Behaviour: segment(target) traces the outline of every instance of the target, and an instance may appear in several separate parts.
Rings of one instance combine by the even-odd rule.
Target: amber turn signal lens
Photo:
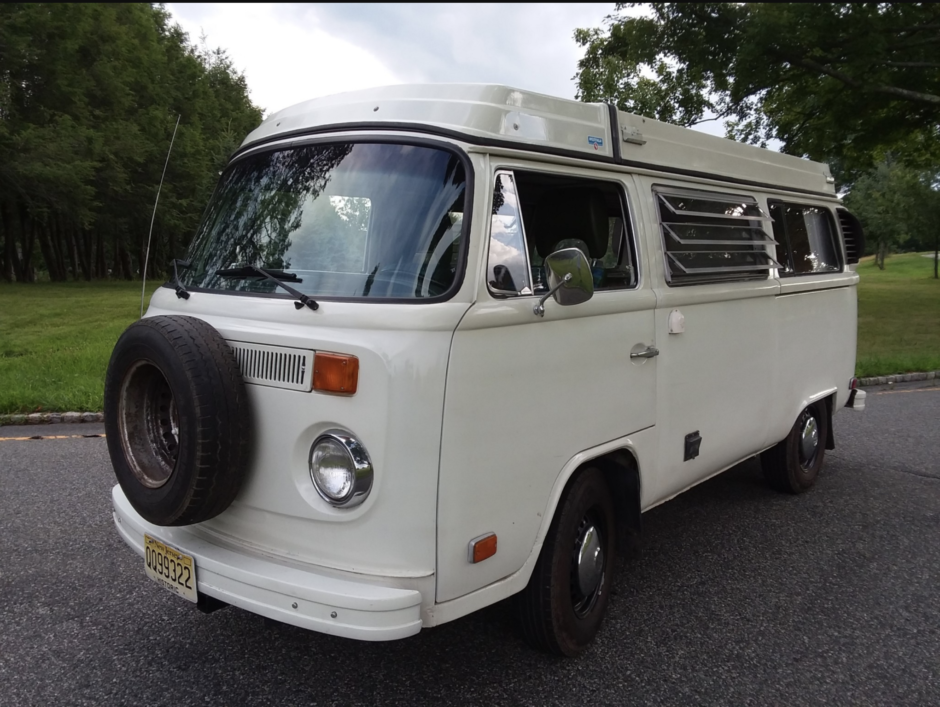
[[[313,389],[317,391],[351,395],[357,393],[359,364],[358,357],[339,354],[316,352],[314,359]]]
[[[470,559],[472,563],[478,563],[494,555],[497,550],[497,536],[491,533],[471,541],[471,546]]]

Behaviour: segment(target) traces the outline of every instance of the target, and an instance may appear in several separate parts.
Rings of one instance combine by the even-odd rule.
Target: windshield
[[[180,281],[190,289],[267,293],[275,293],[277,284],[250,271],[249,265],[265,268],[303,293],[317,297],[418,299],[439,297],[456,285],[462,248],[466,177],[462,161],[452,152],[431,147],[382,143],[329,143],[266,151],[236,161],[223,175],[189,252],[190,268],[180,272]]]

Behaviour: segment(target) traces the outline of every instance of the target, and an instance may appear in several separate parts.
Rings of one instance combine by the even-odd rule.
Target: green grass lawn
[[[75,283],[0,284],[0,414],[45,411],[99,411],[102,406],[104,375],[113,345],[125,328],[139,317],[140,282]],[[940,281],[932,279],[932,261],[914,253],[889,257],[885,271],[879,271],[870,257],[859,264],[859,327],[857,376],[869,376],[916,371],[940,370]],[[157,286],[159,282],[148,285],[148,297]]]
[[[140,316],[141,282],[47,283],[32,284],[0,284],[0,414],[44,411],[100,411],[102,407],[104,376],[111,351],[123,330]],[[147,285],[148,297],[163,281]]]
[[[888,257],[884,271],[878,270],[872,257],[866,258],[857,266],[860,279],[858,291],[858,343],[856,371],[858,376],[870,376],[919,371],[940,370],[940,280],[933,279],[933,261],[918,254],[904,254]]]

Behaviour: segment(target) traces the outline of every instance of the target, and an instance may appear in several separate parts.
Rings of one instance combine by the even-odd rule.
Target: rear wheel
[[[529,584],[518,597],[523,636],[534,647],[557,655],[574,656],[583,651],[593,640],[600,626],[607,608],[615,558],[615,518],[609,490],[601,472],[590,467],[578,475],[567,490],[550,528]]]
[[[765,477],[772,486],[781,491],[797,494],[805,491],[814,484],[823,463],[826,439],[828,438],[828,418],[825,401],[817,401],[802,411],[786,439],[761,454],[761,463]]]

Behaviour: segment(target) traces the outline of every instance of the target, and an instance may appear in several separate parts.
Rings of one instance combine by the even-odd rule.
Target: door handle
[[[659,355],[660,351],[656,347],[652,346],[649,346],[643,350],[634,353],[630,353],[630,358],[652,358]]]

